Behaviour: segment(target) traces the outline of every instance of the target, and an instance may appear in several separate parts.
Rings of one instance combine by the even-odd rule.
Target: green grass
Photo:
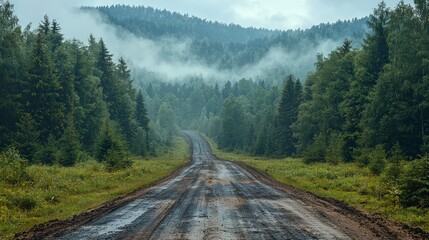
[[[65,219],[86,210],[100,205],[105,202],[121,195],[151,184],[169,175],[188,161],[189,149],[187,142],[180,137],[174,140],[174,147],[161,149],[158,157],[149,159],[133,158],[133,164],[132,168],[115,172],[107,172],[103,165],[94,161],[90,161],[78,164],[77,166],[68,168],[56,166],[30,166],[27,170],[32,181],[23,182],[18,186],[0,182],[0,239],[11,239],[15,233],[28,230],[35,225],[55,219]]]
[[[394,193],[389,191],[385,185],[382,177],[372,175],[367,168],[362,168],[353,163],[334,165],[335,166],[326,163],[306,164],[300,159],[294,159],[290,158],[282,159],[257,158],[239,153],[230,153],[224,152],[218,149],[214,141],[208,139],[214,153],[221,158],[244,163],[268,174],[279,181],[293,186],[299,189],[308,191],[320,196],[339,200],[358,208],[379,214],[389,219],[397,221],[429,231],[429,209],[408,208],[404,208],[399,205]]]

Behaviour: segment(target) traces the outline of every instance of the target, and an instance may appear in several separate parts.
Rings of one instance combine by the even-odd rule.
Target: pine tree
[[[18,24],[18,19],[13,13],[13,5],[8,2],[0,2],[0,87],[0,150],[1,150],[10,144],[16,130],[19,117],[22,107],[20,103],[21,88],[24,70],[23,53],[23,39],[21,34],[21,30]]]
[[[55,138],[59,137],[63,130],[65,120],[64,111],[65,111],[63,103],[59,100],[61,88],[57,77],[54,73],[54,68],[51,56],[47,46],[47,42],[42,30],[44,29],[39,29],[33,51],[31,64],[28,75],[27,89],[25,93],[26,105],[27,103],[26,109],[33,117],[36,122],[37,127],[40,133],[40,138],[42,142],[46,142],[48,136],[52,134]]]
[[[137,94],[136,101],[135,117],[137,122],[138,127],[139,130],[136,135],[139,141],[135,141],[134,145],[135,145],[139,142],[144,144],[144,146],[140,147],[147,150],[145,151],[149,151],[150,146],[149,141],[149,119],[148,115],[141,90],[139,90]],[[145,136],[141,136],[144,132]],[[140,141],[145,139],[145,142]]]
[[[71,115],[68,118],[67,123],[67,127],[66,127],[62,136],[59,142],[60,144],[61,155],[60,156],[60,163],[64,166],[72,166],[77,162],[81,147],[81,145],[79,141],[79,136],[77,131],[75,125],[74,121]]]
[[[149,121],[148,114],[147,110],[145,106],[143,94],[142,93],[140,89],[137,94],[136,101],[136,108],[135,112],[136,118],[138,125],[148,132],[149,128]]]
[[[125,145],[120,135],[111,124],[107,119],[102,130],[96,152],[96,156],[98,161],[105,163],[108,170],[112,171],[129,167],[133,164],[129,159],[127,150]]]
[[[115,66],[112,60],[112,56],[107,49],[102,39],[99,41],[100,49],[97,61],[97,66],[100,73],[100,86],[102,87],[103,93],[104,98],[108,105],[108,109],[110,114],[113,119],[117,119],[117,115],[116,108],[114,105],[115,101],[118,97],[119,92],[118,91],[118,83],[115,78]]]
[[[91,60],[91,53],[87,48],[83,47],[81,43],[75,41],[72,45],[70,52],[72,60],[73,75],[74,77],[73,81],[75,90],[78,97],[76,105],[76,109],[74,113],[76,121],[76,126],[79,134],[82,138],[83,147],[88,150],[93,148],[100,130],[100,129],[107,114],[106,103],[103,101],[102,90],[99,85],[101,80],[93,74],[96,68]]]
[[[123,88],[125,92],[131,99],[135,99],[135,90],[133,86],[133,81],[131,78],[130,70],[129,70],[125,61],[121,56],[119,59],[119,62],[117,66],[117,73],[119,80],[122,84],[122,88]]]
[[[52,22],[51,30],[51,34],[49,36],[49,40],[51,44],[51,51],[54,52],[61,46],[64,38],[61,32],[61,28],[58,22],[54,19]]]
[[[39,132],[36,126],[36,123],[32,116],[28,113],[23,113],[20,115],[20,119],[17,125],[17,129],[13,139],[12,146],[16,148],[24,158],[25,158],[31,163],[33,162],[35,153],[39,150],[40,146],[39,137]]]
[[[280,155],[285,155],[289,156],[296,151],[294,145],[295,141],[293,137],[292,124],[297,120],[298,114],[298,108],[301,102],[302,94],[302,88],[298,80],[293,79],[292,75],[289,75],[285,83],[285,86],[282,92],[282,96],[278,107],[276,119],[277,121],[277,132],[276,130],[277,137],[277,141],[278,151]]]
[[[39,31],[40,33],[45,35],[45,37],[47,37],[51,30],[50,27],[51,24],[48,16],[46,15],[45,15],[43,20],[42,21],[39,25]]]

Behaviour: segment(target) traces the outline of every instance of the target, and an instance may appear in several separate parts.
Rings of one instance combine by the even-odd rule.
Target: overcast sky
[[[25,25],[30,22],[37,23],[41,20],[45,13],[62,23],[69,20],[61,20],[62,16],[67,16],[62,12],[73,6],[88,5],[86,6],[122,4],[152,6],[156,8],[185,13],[210,20],[214,20],[226,23],[236,23],[246,27],[252,26],[273,29],[307,28],[320,23],[334,22],[340,19],[349,19],[366,16],[376,7],[379,2],[378,0],[73,0],[42,0],[38,1],[34,0],[11,0],[20,19],[21,25]],[[390,8],[398,4],[401,0],[384,0]],[[407,3],[412,3],[414,0],[403,0]]]

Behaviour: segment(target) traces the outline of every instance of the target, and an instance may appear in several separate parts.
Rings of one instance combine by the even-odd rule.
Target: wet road
[[[59,239],[350,239],[342,230],[316,210],[310,204],[296,198],[291,194],[286,193],[261,182],[247,171],[233,163],[219,160],[213,156],[207,143],[197,134],[193,132],[186,132],[193,144],[193,163],[173,179],[151,188],[148,192],[139,199],[128,204],[93,222],[63,236]]]

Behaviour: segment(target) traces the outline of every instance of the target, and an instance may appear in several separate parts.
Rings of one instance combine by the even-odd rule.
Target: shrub
[[[59,194],[53,192],[49,192],[45,197],[45,201],[51,204],[57,204],[61,202],[61,198]]]
[[[17,150],[13,148],[11,148],[0,154],[0,164],[1,168],[0,173],[0,180],[7,183],[16,184],[28,180],[29,176],[27,172],[28,161],[22,158]]]
[[[109,149],[105,157],[104,161],[108,170],[109,171],[113,171],[128,168],[132,166],[132,162],[129,158],[127,153],[124,151]]]
[[[401,148],[399,143],[397,141],[393,146],[390,152],[390,155],[389,162],[394,163],[398,163],[402,160],[405,160],[405,157],[403,152]]]
[[[408,207],[413,206],[424,208],[429,208],[429,156],[425,154],[425,156],[418,160],[413,161],[410,165],[405,171],[403,178],[401,179],[399,189],[400,187],[399,201],[400,199],[401,204]]]
[[[367,148],[358,148],[360,149],[355,149],[354,152],[355,157],[354,157],[357,163],[360,167],[367,167],[370,162],[371,149]]]
[[[384,173],[383,181],[384,179],[388,184],[392,186],[396,186],[398,183],[401,173],[401,164],[398,162],[394,162],[388,164]]]
[[[96,157],[98,161],[103,162],[109,158],[105,157],[109,154],[109,151],[113,151],[124,152],[126,151],[124,142],[123,141],[120,135],[116,129],[111,126],[111,125],[112,124],[107,121],[104,126],[102,132],[99,137],[98,141],[98,145],[96,151]]]
[[[44,146],[39,147],[38,151],[35,153],[34,160],[36,162],[48,165],[52,165],[58,163],[58,157],[59,153],[58,146],[58,142],[52,137],[54,136],[49,136],[47,144],[43,145]]]
[[[29,211],[35,208],[37,204],[37,202],[35,198],[30,195],[26,194],[22,195],[18,195],[13,198],[12,202],[14,206],[19,208],[20,209],[25,211]]]
[[[384,149],[382,145],[377,145],[372,151],[370,157],[370,161],[368,167],[371,172],[376,175],[380,175],[383,171],[385,167],[386,163],[386,159],[387,157]]]
[[[310,164],[308,163],[320,162],[324,160],[325,159],[326,149],[326,138],[323,134],[318,134],[314,139],[312,143],[307,147],[303,154],[303,158],[305,163]]]
[[[329,145],[326,152],[326,161],[332,165],[336,165],[344,161],[344,150],[345,142],[342,135],[337,133],[333,133],[330,137]]]
[[[77,161],[80,154],[81,145],[80,144],[79,139],[79,135],[76,129],[72,118],[70,116],[67,122],[67,127],[64,132],[59,142],[60,144],[61,149],[60,154],[60,161],[61,165],[69,167],[69,166],[73,166]]]

